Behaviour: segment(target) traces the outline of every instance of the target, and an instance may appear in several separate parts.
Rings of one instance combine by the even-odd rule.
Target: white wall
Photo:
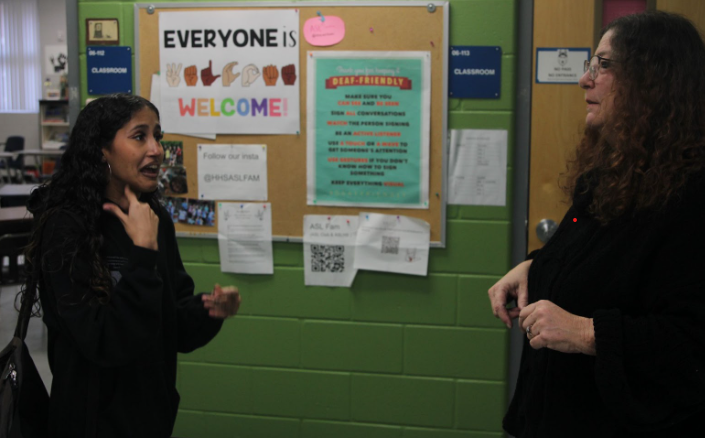
[[[66,9],[65,0],[38,0],[41,51],[42,55],[42,82],[49,76],[53,88],[58,88],[60,75],[46,75],[44,69],[44,47],[48,45],[55,45],[66,44]],[[4,142],[7,136],[20,135],[25,137],[25,148],[30,149],[40,148],[40,137],[39,118],[38,114],[20,114],[0,113],[0,142]]]
[[[37,113],[0,113],[0,142],[5,142],[6,138],[10,136],[20,135],[25,137],[25,149],[36,149],[40,148],[39,141],[39,118]]]
[[[42,82],[48,77],[51,81],[51,88],[60,88],[60,74],[47,74],[45,66],[46,56],[44,48],[49,45],[66,45],[66,35],[67,31],[66,16],[66,7],[65,0],[38,0],[40,27],[40,41],[42,57]],[[43,91],[46,91],[43,85]]]

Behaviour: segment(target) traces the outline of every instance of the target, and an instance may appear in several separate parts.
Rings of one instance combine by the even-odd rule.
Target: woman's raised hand
[[[532,260],[528,260],[521,263],[511,270],[507,274],[488,290],[489,297],[494,315],[500,319],[511,329],[512,319],[518,317],[520,312],[528,303],[528,276],[529,270]],[[516,298],[517,307],[507,310],[506,307],[507,303]]]
[[[236,287],[232,286],[221,287],[219,284],[216,284],[211,294],[206,294],[202,295],[202,300],[205,308],[209,310],[209,315],[214,318],[219,318],[224,319],[230,316],[234,316],[238,311],[241,301],[241,297],[239,291]]]
[[[140,202],[137,196],[127,184],[125,186],[125,197],[128,203],[127,214],[122,211],[118,205],[111,203],[107,203],[103,204],[103,209],[115,215],[122,223],[128,236],[132,239],[134,245],[154,250],[158,250],[157,236],[158,230],[159,218],[147,203]]]

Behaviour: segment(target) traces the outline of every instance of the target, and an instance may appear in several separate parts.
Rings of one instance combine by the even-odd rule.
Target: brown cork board
[[[324,4],[312,6],[291,5],[275,7],[279,9],[294,8],[300,11],[300,29],[306,20],[320,14],[340,16],[346,22],[346,36],[340,43],[329,47],[319,47],[308,44],[299,29],[300,63],[300,103],[301,135],[217,135],[216,141],[165,133],[165,140],[184,142],[184,163],[188,176],[188,193],[184,197],[194,197],[197,191],[197,144],[266,144],[268,152],[268,200],[272,205],[272,233],[275,238],[302,238],[304,215],[314,214],[327,215],[356,215],[361,212],[368,212],[415,217],[428,222],[431,228],[431,243],[442,242],[444,231],[443,171],[445,124],[445,100],[443,95],[447,73],[444,66],[447,43],[444,39],[446,24],[443,4],[430,13],[426,3],[410,6],[406,3],[402,6],[343,6]],[[362,51],[428,51],[431,55],[431,96],[429,192],[429,209],[311,206],[306,203],[306,52],[311,50]],[[139,32],[135,47],[138,66],[139,95],[150,98],[151,75],[159,71],[159,16],[160,12],[236,9],[272,9],[267,7],[205,7],[198,4],[161,8],[158,3],[153,14],[141,7],[135,15],[135,25]],[[175,224],[177,232],[196,236],[204,233],[217,234],[217,228],[180,224]]]

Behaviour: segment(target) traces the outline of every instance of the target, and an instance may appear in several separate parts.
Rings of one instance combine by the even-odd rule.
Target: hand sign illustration
[[[282,67],[281,72],[282,78],[285,85],[294,85],[296,81],[296,70],[295,65],[292,64]]]
[[[177,67],[176,63],[167,63],[167,82],[170,87],[177,87],[180,82],[180,73],[182,68],[182,64],[180,62]]]
[[[253,64],[250,64],[243,68],[242,75],[242,87],[249,87],[260,75],[259,69]]]
[[[234,73],[233,68],[239,63],[235,62],[231,62],[226,64],[222,71],[222,83],[224,87],[229,87],[240,75],[240,73]]]
[[[186,82],[187,86],[195,86],[198,80],[198,78],[197,69],[195,65],[194,65],[187,67],[184,71],[184,78]]]
[[[212,71],[212,61],[211,59],[207,68],[201,70],[201,78],[204,85],[205,86],[209,86],[221,75],[213,76]]]
[[[273,65],[270,65],[263,68],[263,76],[266,86],[273,86],[275,85],[279,75],[277,67]]]
[[[416,248],[412,248],[414,249],[406,249],[406,254],[408,262],[412,262],[415,260],[416,256]]]

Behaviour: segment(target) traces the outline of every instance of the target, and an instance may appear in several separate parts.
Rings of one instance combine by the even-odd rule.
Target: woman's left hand
[[[578,316],[570,313],[548,300],[542,300],[531,304],[522,309],[519,316],[520,327],[525,331],[533,349],[547,348],[566,353],[581,353],[589,355],[596,355],[593,323],[592,319]]]
[[[237,288],[233,286],[222,287],[218,284],[216,284],[212,293],[202,295],[202,300],[205,308],[209,310],[209,317],[224,319],[228,317],[233,316],[237,313],[240,306],[241,300],[240,294]]]

